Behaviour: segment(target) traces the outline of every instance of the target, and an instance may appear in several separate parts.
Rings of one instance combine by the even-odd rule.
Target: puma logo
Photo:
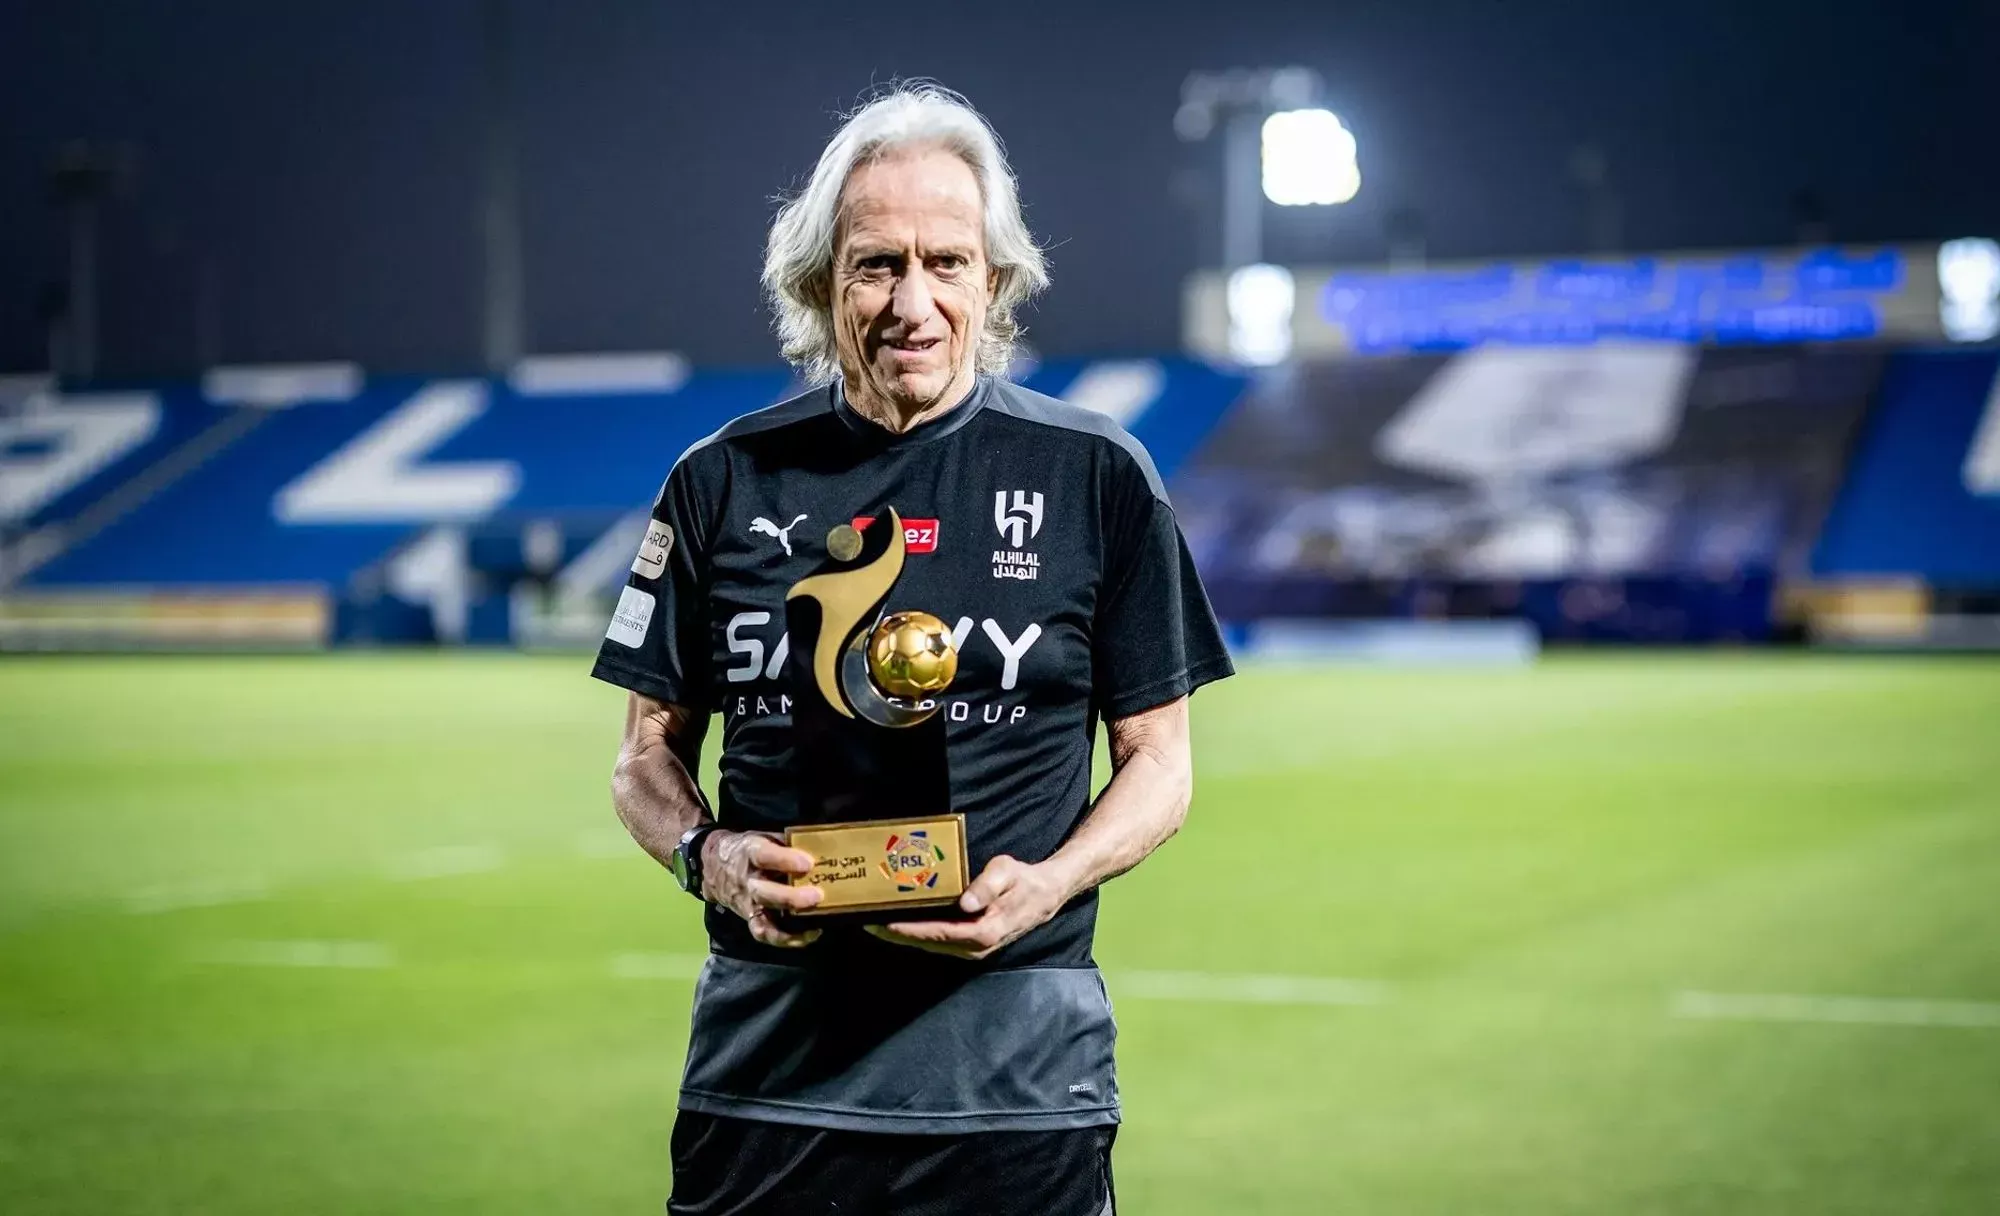
[[[788,533],[800,523],[809,517],[805,514],[800,514],[784,527],[780,528],[771,520],[761,516],[754,518],[749,526],[750,533],[754,535],[766,535],[779,541],[786,556],[792,556],[793,552]]]

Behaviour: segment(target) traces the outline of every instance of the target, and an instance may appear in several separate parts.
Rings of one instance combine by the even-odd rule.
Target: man
[[[1112,422],[1002,381],[1020,307],[1047,279],[998,143],[982,118],[951,93],[900,89],[856,112],[825,150],[807,187],[774,221],[765,272],[786,354],[824,386],[734,422],[683,455],[667,478],[593,674],[631,691],[612,793],[635,840],[705,902],[713,950],[699,981],[673,1147],[673,1213],[1009,1213],[1094,1216],[1111,1210],[1110,1148],[1118,1117],[1111,1008],[1090,952],[1099,885],[1142,861],[1181,825],[1192,789],[1186,698],[1198,686],[1230,674],[1230,663],[1158,477],[1144,451]],[[774,835],[799,817],[791,755],[783,596],[824,557],[828,529],[888,506],[900,510],[914,539],[890,608],[922,608],[956,624],[961,664],[945,702],[954,809],[965,813],[974,878],[959,903],[966,917],[819,932],[784,915],[816,904],[818,890],[788,885],[813,862]],[[719,815],[713,820],[692,775],[711,711],[724,715]],[[1107,720],[1114,777],[1093,806],[1088,798],[1093,735],[1099,716]]]

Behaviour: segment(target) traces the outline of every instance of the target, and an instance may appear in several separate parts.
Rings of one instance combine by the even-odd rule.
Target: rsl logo
[[[939,875],[939,866],[947,859],[943,849],[931,841],[926,830],[916,830],[903,835],[891,833],[884,846],[885,855],[878,867],[883,876],[896,884],[898,892],[909,892],[936,886]]]
[[[1024,548],[1038,534],[1043,522],[1045,496],[1039,491],[1003,491],[995,493],[994,522],[1005,547],[994,551],[992,556],[993,578],[1032,581],[1039,577],[1039,555]]]

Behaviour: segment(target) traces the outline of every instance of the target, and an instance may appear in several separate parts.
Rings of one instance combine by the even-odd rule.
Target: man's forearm
[[[1183,704],[1162,712],[1161,721],[1117,723],[1113,728],[1113,749],[1120,762],[1113,778],[1071,838],[1045,863],[1061,881],[1066,901],[1135,867],[1178,831],[1184,821],[1191,800],[1192,780]]]
[[[689,733],[695,725],[681,710],[634,696],[625,737],[612,780],[613,807],[635,842],[665,867],[681,837],[691,827],[709,817],[706,802],[684,756],[698,755],[698,734],[690,745]]]

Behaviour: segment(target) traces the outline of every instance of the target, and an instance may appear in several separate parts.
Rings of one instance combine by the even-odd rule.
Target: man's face
[[[905,416],[953,398],[971,386],[976,341],[983,330],[993,279],[985,257],[981,196],[973,170],[957,156],[941,149],[912,149],[867,164],[853,171],[843,193],[832,277],[832,306],[838,353],[850,398],[863,405],[886,406]]]

